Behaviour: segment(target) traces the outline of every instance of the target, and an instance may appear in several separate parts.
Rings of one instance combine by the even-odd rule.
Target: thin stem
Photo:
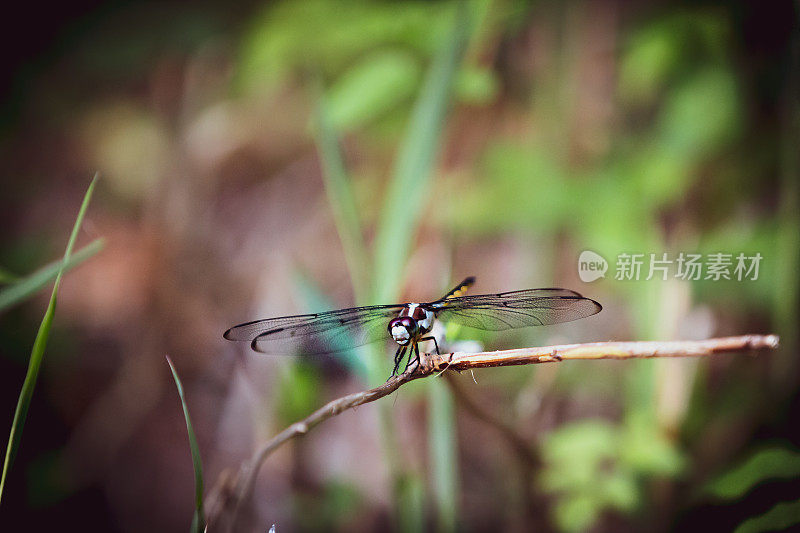
[[[226,501],[209,503],[206,507],[215,510],[208,520],[210,526],[229,508],[233,508],[231,528],[235,527],[243,502],[247,501],[252,493],[258,473],[269,455],[287,441],[307,433],[318,424],[351,408],[380,399],[392,393],[405,383],[449,370],[463,371],[468,369],[555,362],[567,360],[630,359],[640,358],[708,356],[721,353],[732,353],[750,350],[773,350],[778,347],[779,339],[777,335],[746,335],[695,341],[667,341],[603,342],[561,345],[475,353],[420,354],[419,360],[413,363],[403,374],[391,378],[380,386],[333,400],[304,419],[291,425],[264,444],[249,461],[243,464],[233,483],[235,490],[213,490],[214,494],[228,494]],[[473,411],[504,434],[524,459],[534,465],[539,461],[519,435],[507,425],[475,408],[475,403],[471,402]],[[230,479],[217,481],[230,486]]]
[[[560,345],[489,352],[471,353],[458,352],[440,355],[429,354],[429,364],[433,366],[434,371],[442,371],[446,369],[460,371],[477,368],[558,362],[564,360],[630,359],[637,358],[706,356],[718,353],[735,352],[745,350],[774,349],[778,347],[779,339],[777,335],[746,335],[695,341],[663,341],[606,342]]]

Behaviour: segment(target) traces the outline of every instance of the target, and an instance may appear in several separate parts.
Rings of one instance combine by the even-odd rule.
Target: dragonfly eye
[[[403,317],[399,319],[403,327],[412,335],[416,333],[417,327],[417,323],[415,319],[410,317]]]
[[[399,317],[390,321],[388,327],[389,332],[397,343],[403,345],[407,344],[416,333],[418,328],[417,323],[412,317]]]

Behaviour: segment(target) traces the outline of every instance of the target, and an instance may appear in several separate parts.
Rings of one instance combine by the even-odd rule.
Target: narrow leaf
[[[800,501],[794,501],[790,502],[782,502],[777,504],[764,514],[754,517],[748,519],[738,526],[734,533],[758,533],[772,531],[788,531],[794,526],[800,525]]]
[[[96,174],[86,192],[68,243],[61,266],[57,274],[49,303],[34,342],[26,376],[19,397],[11,429],[0,482],[0,502],[4,492],[6,479],[18,449],[25,421],[37,380],[45,349],[48,340],[56,305],[57,294],[64,268],[69,260],[81,225],[95,186],[98,177]]]
[[[98,239],[79,250],[66,261],[62,260],[54,261],[23,278],[17,280],[12,284],[0,290],[0,312],[26,300],[40,290],[56,277],[63,266],[63,271],[66,272],[79,265],[103,249],[104,243],[103,239]]]
[[[458,6],[453,27],[444,44],[435,56],[414,108],[404,140],[399,152],[394,171],[384,202],[376,238],[375,255],[376,302],[387,302],[396,299],[403,282],[403,273],[410,253],[411,245],[426,205],[425,199],[429,192],[433,164],[441,142],[443,127],[455,76],[467,45],[470,25],[469,8],[466,1],[460,1]]]
[[[800,452],[779,448],[767,448],[755,453],[742,463],[715,479],[707,485],[706,491],[717,498],[726,499],[740,498],[755,486],[765,481],[777,479],[791,479],[800,476]]]
[[[368,259],[356,202],[336,132],[331,121],[327,102],[324,96],[320,95],[316,111],[316,140],[322,163],[325,188],[346,258],[356,299],[361,305],[365,304],[366,290],[369,285],[368,274]]]
[[[186,424],[193,464],[195,480],[195,510],[192,522],[191,532],[196,533],[200,533],[204,531],[205,527],[205,515],[203,505],[203,497],[204,487],[202,461],[195,433],[190,418],[188,407],[186,402],[182,383],[170,358],[166,355],[166,359],[170,367],[180,398],[184,414]]]

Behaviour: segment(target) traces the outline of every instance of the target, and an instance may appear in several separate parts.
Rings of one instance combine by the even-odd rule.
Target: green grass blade
[[[40,290],[56,277],[62,269],[66,272],[79,265],[102,250],[104,243],[103,239],[98,239],[79,250],[66,261],[62,259],[52,262],[29,275],[0,290],[0,312],[26,300]]]
[[[169,356],[165,356],[169,365],[180,397],[187,429],[195,477],[195,510],[192,522],[191,531],[194,533],[202,533],[205,528],[205,515],[203,505],[203,497],[204,487],[202,461],[195,433],[190,418],[188,407],[185,399],[183,387],[181,381]]]
[[[363,305],[368,295],[369,280],[368,275],[368,256],[366,250],[357,206],[337,135],[331,120],[325,96],[320,95],[315,118],[315,136],[322,163],[325,188],[348,265],[356,300]]]
[[[467,46],[470,26],[469,6],[465,0],[458,3],[454,25],[443,46],[435,56],[414,108],[406,134],[398,155],[392,179],[388,187],[378,227],[375,249],[375,264],[376,302],[389,302],[397,297],[404,279],[403,273],[415,234],[425,206],[425,198],[428,193],[434,161],[441,142],[441,136],[455,76]]]
[[[437,532],[452,532],[457,530],[458,496],[458,452],[456,439],[455,407],[452,395],[443,379],[433,379],[427,386],[428,396],[429,416],[428,429],[429,449],[433,478],[433,489],[437,510]]]
[[[30,404],[49,335],[56,306],[57,294],[64,268],[70,258],[76,239],[97,180],[97,175],[95,175],[85,195],[69,240],[61,267],[57,273],[50,300],[33,345],[27,373],[19,397],[11,429],[0,482],[0,503],[5,489],[6,479],[18,449],[25,421]]]
[[[380,217],[375,241],[373,273],[373,303],[394,301],[398,296],[404,279],[403,274],[425,204],[424,200],[430,184],[433,164],[441,142],[441,135],[455,76],[467,46],[470,22],[467,1],[462,1],[458,4],[453,27],[433,60],[412,113],[408,128],[398,153],[392,178],[388,187]],[[424,498],[404,497],[398,482],[405,477],[401,473],[402,467],[397,460],[397,452],[391,413],[387,404],[381,403],[379,407],[383,447],[395,482],[396,512],[407,525],[425,523],[421,508],[410,503]],[[381,382],[388,365],[376,351],[376,356],[369,359],[370,382]]]

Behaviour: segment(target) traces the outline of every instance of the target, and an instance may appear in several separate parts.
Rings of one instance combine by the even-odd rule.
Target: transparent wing
[[[568,289],[548,288],[544,289],[533,289],[486,295],[478,295],[458,297],[426,304],[443,321],[450,321],[478,329],[495,331],[532,326],[548,325],[571,321],[590,316],[599,312],[603,308],[599,303]]]
[[[223,334],[224,338],[235,341],[248,341],[255,351],[278,354],[291,354],[301,349],[304,353],[311,354],[333,353],[390,337],[387,327],[389,319],[397,315],[403,304],[357,307],[320,313],[280,317],[249,322],[232,327]]]

